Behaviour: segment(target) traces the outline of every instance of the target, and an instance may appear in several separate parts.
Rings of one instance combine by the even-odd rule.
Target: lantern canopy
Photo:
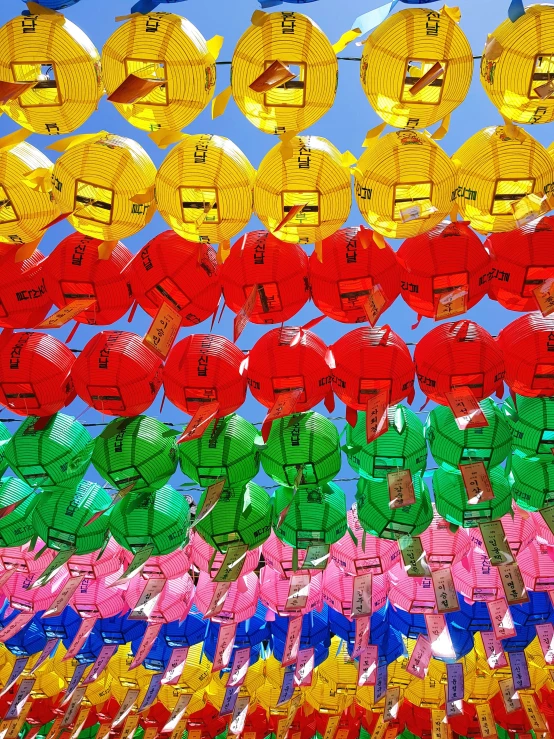
[[[36,249],[29,258],[19,262],[15,261],[16,248],[3,243],[0,235],[0,326],[4,328],[32,328],[44,319],[52,304],[51,296],[47,291],[45,280],[45,257]]]
[[[503,354],[506,368],[506,383],[514,393],[528,397],[549,396],[554,396],[554,365],[552,361],[551,352],[554,348],[552,341],[554,326],[554,316],[543,317],[539,312],[523,315],[506,326],[499,332],[498,343]]]
[[[32,538],[34,530],[31,524],[31,517],[38,501],[38,496],[24,481],[11,477],[3,477],[0,481],[0,504],[2,508],[18,503],[20,504],[0,520],[0,542],[2,547],[18,547],[26,543]]]
[[[552,457],[552,450],[554,446],[554,400],[549,397],[538,396],[533,398],[517,395],[513,398],[509,397],[503,402],[502,411],[510,425],[513,436],[513,445],[515,453],[521,456],[537,457],[549,461]]]
[[[512,500],[510,483],[506,477],[503,468],[498,467],[489,469],[488,474],[494,496],[491,500],[481,500],[482,491],[476,486],[476,494],[467,491],[461,473],[448,471],[441,468],[435,470],[433,476],[433,486],[436,507],[439,514],[448,521],[456,526],[473,527],[478,526],[481,522],[496,520],[511,511]]]

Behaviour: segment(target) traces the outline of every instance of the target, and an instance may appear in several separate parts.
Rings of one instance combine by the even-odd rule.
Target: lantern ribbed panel
[[[345,323],[365,323],[367,319],[364,304],[374,285],[378,285],[385,299],[384,311],[397,299],[400,290],[399,269],[394,252],[388,244],[381,250],[373,241],[371,232],[366,230],[365,241],[361,244],[360,227],[349,227],[340,230],[321,241],[321,262],[314,250],[309,260],[309,276],[313,301],[319,310],[335,320]]]
[[[458,186],[452,189],[463,219],[469,221],[472,228],[481,233],[509,231],[517,227],[511,205],[524,196],[533,193],[542,196],[543,191],[551,189],[554,178],[554,162],[548,151],[529,134],[521,129],[517,129],[518,139],[509,137],[503,126],[493,126],[481,130],[466,140],[453,156],[453,160],[459,162],[456,180]]]
[[[45,279],[45,271],[46,260],[39,250],[35,250],[31,256],[21,262],[15,262],[15,249],[10,246],[1,244],[0,249],[0,326],[8,328],[32,328],[42,321],[45,317],[52,305],[52,296],[47,290]],[[0,234],[0,244],[2,239]]]
[[[411,505],[393,509],[389,508],[390,498],[387,480],[367,480],[361,477],[358,482],[356,496],[358,517],[364,530],[373,535],[389,539],[395,539],[403,535],[414,536],[423,532],[431,523],[433,516],[433,511],[427,487],[421,475],[413,475],[413,489],[416,502]]]
[[[260,438],[256,427],[237,414],[233,414],[211,421],[201,437],[178,444],[179,461],[182,472],[205,488],[225,477],[225,487],[230,488],[240,487],[254,478],[259,469],[258,442]]]
[[[554,361],[551,356],[554,346],[552,339],[554,328],[554,316],[543,317],[538,311],[530,314],[526,314],[508,324],[499,332],[498,343],[503,354],[506,367],[506,383],[514,393],[528,397],[549,396],[554,396]]]
[[[435,613],[436,603],[431,577],[409,577],[401,561],[389,571],[389,600],[393,608],[398,608],[411,614]]]
[[[195,566],[202,572],[208,573],[212,579],[218,571],[223,563],[224,555],[205,541],[195,530],[191,536],[191,562]],[[257,567],[260,559],[261,552],[260,547],[246,551],[241,572],[244,575],[254,571]]]
[[[319,486],[331,480],[340,472],[341,458],[338,432],[332,421],[312,411],[274,420],[266,445],[261,450],[260,459],[264,471],[276,482],[287,487],[293,487],[300,468],[303,467],[300,486]]]
[[[532,542],[524,551],[520,552],[517,558],[517,562],[520,567],[525,586],[530,590],[541,592],[550,591],[554,585],[554,561],[551,548],[546,545],[542,545],[536,542]]]
[[[9,601],[12,608],[25,612],[37,613],[48,608],[54,599],[67,582],[68,572],[66,568],[61,568],[47,584],[31,589],[32,584],[37,581],[40,576],[40,572],[30,574],[18,573],[13,574],[7,582],[2,586],[2,593]]]
[[[172,621],[182,621],[188,613],[194,596],[194,584],[189,574],[185,573],[181,577],[169,580],[165,584],[161,592],[157,598],[153,609],[149,611],[148,620],[157,623],[168,623]],[[135,608],[147,583],[142,577],[132,578],[125,593],[125,599],[130,609]]]
[[[536,537],[538,541],[539,534],[538,530],[535,526],[535,522],[533,518],[533,514],[529,515],[523,512],[519,506],[512,502],[512,509],[509,514],[504,515],[501,520],[506,536],[513,554],[517,556],[519,552],[524,550]],[[470,537],[478,538],[476,530],[468,531]]]
[[[69,133],[80,127],[97,108],[103,89],[100,71],[100,57],[92,42],[83,31],[63,16],[48,14],[18,16],[0,28],[0,80],[4,82],[24,81],[28,82],[43,81],[46,85],[32,88],[0,107],[21,126],[37,133],[48,135]],[[48,85],[48,80],[56,82],[53,86]]]
[[[72,376],[77,394],[88,405],[107,415],[132,417],[144,412],[154,400],[161,384],[163,363],[160,357],[144,344],[141,337],[125,331],[102,331],[89,340],[75,362],[72,372]]]
[[[94,325],[109,325],[119,320],[131,306],[131,288],[124,271],[133,256],[121,242],[117,242],[108,260],[98,258],[98,250],[103,241],[76,232],[63,239],[44,262],[44,273],[46,286],[49,295],[56,306],[61,308],[77,299],[95,299],[97,302],[75,316],[76,322]]]
[[[24,481],[11,477],[5,477],[0,480],[0,506],[5,507],[24,499],[17,508],[0,519],[0,542],[2,547],[17,547],[23,545],[31,539],[34,532],[31,522],[31,516],[38,501],[38,494],[32,494],[32,490]]]
[[[4,569],[11,569],[15,567],[19,572],[24,573],[42,572],[50,563],[55,558],[55,552],[47,548],[37,559],[35,558],[45,546],[41,540],[37,540],[36,549],[30,550],[30,543],[14,546],[2,546],[0,553],[0,563]],[[32,527],[29,521],[29,524],[25,523],[26,533],[32,535]],[[2,529],[0,529],[0,538],[5,541],[6,537]],[[0,487],[0,502],[2,501]]]
[[[137,14],[119,27],[106,41],[102,50],[102,72],[107,94],[111,95],[124,81],[129,74],[150,80],[157,79],[165,80],[165,84],[155,89],[135,102],[127,104],[114,103],[115,107],[127,121],[138,128],[149,132],[161,130],[179,131],[192,122],[202,111],[211,99],[216,80],[216,68],[205,39],[198,29],[187,19],[164,11],[153,16]]]
[[[210,245],[193,243],[182,238],[173,231],[164,231],[153,238],[135,256],[128,270],[133,296],[148,314],[153,318],[165,301],[180,314],[183,326],[195,325],[205,320],[216,311],[221,292],[218,267],[214,250]]]
[[[67,689],[67,684],[65,680],[51,671],[47,665],[46,670],[38,671],[30,696],[32,700],[43,699],[49,698],[53,700],[57,698],[63,690]]]
[[[519,395],[514,399],[509,397],[503,402],[502,410],[511,427],[513,438],[513,446],[516,453],[520,456],[537,457],[546,461],[552,459],[552,450],[554,446],[554,402],[552,398],[541,397],[531,398]]]
[[[0,347],[0,403],[16,414],[22,416],[34,415],[42,417],[52,415],[70,403],[75,397],[75,391],[70,373],[75,361],[74,355],[62,342],[50,335],[37,332],[20,332],[9,337]]]
[[[286,608],[291,585],[290,581],[281,577],[276,571],[269,567],[262,567],[260,571],[260,590],[259,594],[260,602],[272,611],[282,616],[293,616],[304,615],[317,608],[322,599],[322,573],[311,577],[308,587],[302,590],[302,594],[307,596],[305,607],[293,609],[291,604],[290,610]]]
[[[174,431],[156,419],[145,416],[138,416],[130,419],[117,419],[111,422],[96,439],[91,461],[98,473],[108,482],[117,489],[123,489],[133,482],[133,491],[148,489],[156,489],[166,484],[177,469],[177,450]]]
[[[75,591],[70,602],[73,607],[83,619],[94,616],[98,618],[107,618],[118,614],[126,610],[125,594],[123,590],[108,586],[118,580],[121,572],[119,571],[108,576],[104,579],[84,579]]]
[[[80,233],[105,241],[123,239],[136,233],[149,222],[155,210],[153,186],[157,168],[141,145],[131,139],[122,136],[101,132],[94,137],[73,145],[56,160],[52,176],[53,186],[52,194],[62,213],[70,213],[67,220]],[[140,194],[141,203],[130,200]]]
[[[118,571],[123,569],[127,566],[128,562],[126,557],[127,553],[111,536],[100,554],[95,550],[86,554],[77,554],[72,556],[68,561],[67,566],[72,576],[76,576],[83,575],[88,578],[92,578],[101,579]]]
[[[314,136],[296,136],[288,142],[276,144],[265,156],[259,166],[254,188],[254,211],[266,228],[281,240],[293,243],[306,244],[320,241],[334,233],[347,220],[351,207],[351,178],[349,169],[338,149],[325,138]],[[303,205],[305,209],[295,214],[281,229],[277,229],[295,205]]]
[[[4,474],[9,465],[9,463],[6,457],[7,446],[10,439],[11,439],[11,435],[6,426],[6,425],[0,422],[0,476]]]
[[[451,211],[451,197],[456,185],[456,169],[451,160],[439,146],[427,133],[421,133],[411,130],[404,130],[388,134],[372,142],[359,159],[354,172],[356,199],[360,212],[371,228],[387,238],[406,238],[426,232],[443,220]],[[401,210],[416,208],[417,212],[406,211],[403,222]]]
[[[441,405],[447,405],[446,394],[455,388],[468,386],[478,401],[496,392],[502,391],[504,374],[504,359],[499,345],[488,332],[476,323],[468,320],[462,320],[437,326],[420,339],[415,348],[414,357],[419,385],[423,393],[430,399]]]
[[[282,577],[289,579],[294,574],[305,574],[314,575],[321,571],[317,569],[304,568],[303,564],[307,554],[307,550],[299,549],[296,550],[297,565],[295,570],[293,561],[294,553],[293,547],[278,538],[276,534],[272,532],[269,537],[262,545],[262,554],[266,565],[274,570]]]
[[[15,474],[32,487],[47,490],[60,487],[73,489],[82,478],[89,466],[94,442],[85,427],[74,418],[57,412],[44,429],[35,430],[34,426],[38,417],[32,416],[23,421],[6,447],[6,461]]]
[[[196,531],[206,542],[221,552],[227,551],[230,546],[236,543],[246,544],[250,550],[260,546],[268,537],[271,531],[271,503],[268,495],[265,490],[255,483],[249,482],[244,489],[236,488],[223,490],[219,499],[212,511],[197,524]],[[203,493],[197,505],[200,511],[207,493]]]
[[[511,486],[502,467],[489,468],[488,475],[493,489],[494,499],[473,503],[469,502],[467,493],[461,473],[448,471],[441,468],[436,469],[433,474],[433,487],[436,507],[439,514],[452,524],[469,528],[474,527],[486,521],[496,520],[511,511],[512,501]]]
[[[323,600],[329,607],[347,617],[351,616],[353,609],[354,577],[341,571],[334,562],[330,562],[323,573]],[[374,575],[372,578],[371,605],[374,613],[387,604],[387,595],[389,586],[388,579],[385,575]]]
[[[389,16],[374,29],[365,41],[360,68],[360,80],[365,93],[376,113],[388,124],[400,128],[424,128],[433,124],[451,113],[465,98],[470,86],[474,65],[471,48],[465,35],[456,22],[445,13],[428,9],[410,8]],[[438,79],[415,94],[411,94],[410,89],[437,62],[443,66],[444,72]]]
[[[211,617],[211,620],[220,623],[240,623],[250,618],[255,614],[258,602],[259,590],[259,583],[257,575],[253,572],[246,575],[241,575],[238,580],[232,583],[226,595],[222,611],[218,614]],[[206,613],[218,584],[212,581],[208,573],[201,572],[197,584],[195,598],[195,605],[202,614]]]
[[[328,715],[334,716],[342,714],[352,704],[354,696],[340,694],[330,685],[328,680],[321,680],[321,673],[318,672],[318,681],[313,687],[308,687],[302,695],[306,699],[306,704],[316,711],[322,716],[325,723]],[[277,699],[281,689],[275,689]],[[262,691],[257,694],[261,704],[263,704],[260,695]],[[320,723],[319,720],[316,725]]]
[[[515,500],[521,508],[531,511],[536,511],[544,507],[554,504],[554,464],[549,460],[539,460],[535,458],[525,458],[515,454],[511,460],[511,471],[513,478],[512,492]]]
[[[472,546],[471,540],[466,530],[460,526],[455,532],[451,531],[449,523],[442,517],[434,507],[432,521],[426,530],[421,533],[420,537],[427,562],[432,571],[443,569],[457,563],[468,554]]]
[[[278,487],[273,496],[273,524],[276,535],[285,543],[298,549],[307,549],[310,545],[331,544],[339,540],[346,530],[346,497],[341,488],[332,482],[319,486],[310,486],[304,485],[295,492],[291,487]],[[285,508],[288,508],[285,518],[277,529],[278,520]]]
[[[364,531],[358,519],[356,510],[352,507],[347,514],[347,525],[354,534],[356,542],[348,531],[336,542],[331,545],[330,558],[339,568],[349,575],[359,575],[369,573],[376,575],[384,574],[400,560],[400,552],[396,541],[390,541],[376,537],[367,533],[364,540]]]
[[[347,406],[359,410],[366,410],[368,402],[374,394],[382,390],[388,391],[388,404],[396,404],[413,395],[414,373],[414,364],[408,348],[402,338],[387,326],[373,328],[361,327],[348,332],[338,339],[331,348],[335,366],[332,370],[333,384],[334,391]]]
[[[469,572],[461,561],[452,568],[452,573],[456,590],[469,601],[491,601],[501,597],[504,593],[498,567],[492,566],[489,558],[484,550],[480,548],[474,548],[469,557]]]
[[[174,579],[182,576],[189,570],[191,562],[190,557],[190,546],[183,549],[179,549],[166,555],[154,556],[149,557],[141,572],[142,579],[153,579],[164,578],[168,580]]]
[[[233,342],[222,336],[207,334],[192,334],[175,345],[169,355],[164,370],[163,378],[166,397],[181,410],[193,416],[203,403],[217,401],[220,405],[217,414],[218,418],[232,413],[243,404],[246,396],[246,373],[244,369],[245,355]]]
[[[336,691],[338,695],[345,694],[354,695],[357,682],[357,667],[351,659],[347,651],[347,647],[345,642],[334,636],[331,641],[330,654],[329,658],[320,666],[319,671],[322,682],[326,682],[332,693]]]
[[[135,553],[145,546],[153,546],[152,554],[158,556],[171,553],[188,541],[188,533],[190,522],[190,510],[186,498],[167,484],[156,491],[147,494],[131,492],[116,504],[110,517],[110,531],[114,538],[126,549]]]
[[[256,324],[270,324],[288,321],[302,308],[310,296],[310,288],[308,280],[308,258],[302,248],[297,245],[281,241],[266,231],[253,231],[240,238],[232,247],[229,255],[222,268],[221,278],[225,302],[233,312],[238,313],[244,305],[254,286],[257,285],[258,291],[253,311],[249,320]]]

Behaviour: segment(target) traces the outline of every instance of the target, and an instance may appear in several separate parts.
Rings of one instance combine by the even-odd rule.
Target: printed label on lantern
[[[162,681],[162,684],[166,685],[171,685],[178,684],[179,679],[182,674],[186,661],[188,655],[189,647],[177,647],[172,650]]]
[[[386,732],[388,727],[383,720],[383,715],[379,714],[377,722],[373,732],[371,735],[371,739],[385,739]],[[375,699],[374,703],[378,702]]]
[[[61,704],[62,706],[69,702],[79,684],[84,673],[89,666],[89,663],[78,663],[76,666],[70,681],[63,700]]]
[[[300,574],[291,576],[289,591],[285,605],[284,610],[289,611],[299,611],[306,607],[309,593],[311,579],[308,574]]]
[[[147,728],[146,728],[143,735],[143,739],[156,739],[156,738],[158,734],[158,730],[157,726],[151,726]],[[97,737],[94,739],[98,739],[98,735]]]
[[[445,723],[445,715],[443,711],[438,709],[431,709],[431,739],[446,739],[445,734],[447,733],[444,731]]]
[[[76,719],[74,727],[70,735],[69,739],[77,739],[84,727],[86,721],[90,712],[91,708],[90,706],[85,706],[80,709]]]
[[[467,311],[468,284],[460,286],[441,294],[435,306],[435,321],[451,318],[455,316],[463,314]]]
[[[463,700],[458,700],[456,701],[446,702],[446,713],[447,717],[454,717],[463,715]]]
[[[49,638],[38,660],[34,666],[33,671],[36,671],[50,656],[53,653],[59,642],[58,638]]]
[[[235,344],[249,321],[254,310],[258,293],[258,286],[256,283],[252,288],[244,304],[235,317],[233,326],[234,330],[234,336],[233,340]]]
[[[17,569],[13,568],[3,572],[0,576],[0,588],[3,587],[16,571],[16,570]]]
[[[148,559],[152,556],[153,550],[153,545],[146,545],[137,551],[125,572],[120,576],[118,580],[108,586],[113,587],[127,582],[130,580],[142,570]]]
[[[353,586],[352,607],[351,618],[356,618],[371,615],[372,611],[372,573],[367,573],[353,578]]]
[[[481,731],[481,735],[483,739],[491,736],[496,735],[496,726],[492,712],[488,704],[482,703],[475,706],[478,719]]]
[[[397,720],[400,704],[400,687],[388,688],[385,695],[385,704],[383,714],[383,721],[386,722]]]
[[[87,688],[86,686],[79,686],[74,692],[62,720],[60,728],[65,728],[70,726],[74,722],[76,718]]]
[[[370,396],[367,402],[366,413],[366,442],[370,443],[386,432],[389,426],[388,417],[388,390],[381,390]]]
[[[378,666],[376,679],[374,691],[374,703],[377,703],[385,696],[387,688],[388,680],[388,667],[387,663],[382,665]]]
[[[542,712],[538,708],[533,695],[522,693],[519,697],[521,704],[527,715],[531,727],[535,732],[540,731],[548,731]]]
[[[144,660],[150,651],[154,642],[158,635],[163,624],[161,623],[149,623],[145,631],[138,649],[129,668],[130,670],[134,669],[143,663]]]
[[[239,687],[243,685],[250,663],[250,647],[245,647],[236,650],[234,655],[233,662],[229,675],[227,683],[227,687]]]
[[[162,733],[167,733],[172,732],[182,719],[192,696],[191,694],[181,694],[178,699],[172,712],[167,722],[162,729]]]
[[[224,488],[225,482],[225,478],[223,478],[208,487],[206,491],[201,509],[196,514],[192,527],[193,528],[208,515],[213,510],[220,498]]]
[[[453,612],[459,610],[459,603],[452,575],[450,568],[437,571],[431,573],[432,581],[437,605],[437,609],[440,614]]]
[[[462,663],[450,663],[446,665],[447,671],[447,675],[446,698],[447,702],[455,702],[463,699],[464,693],[464,669]]]
[[[411,656],[406,667],[406,671],[416,677],[423,679],[426,677],[432,654],[432,650],[430,642],[420,633],[417,638],[416,643]]]
[[[164,359],[166,358],[177,336],[181,324],[182,318],[180,314],[176,311],[168,303],[163,302],[142,341]]]
[[[370,617],[369,616],[362,616],[355,619],[355,634],[354,645],[352,653],[352,658],[355,659],[359,657],[368,646],[370,633]]]
[[[503,526],[500,520],[485,522],[479,525],[483,541],[492,566],[498,566],[514,562],[514,558],[507,540]]]
[[[506,638],[510,638],[516,635],[516,631],[508,604],[505,598],[500,598],[496,600],[487,602],[489,613],[495,636],[501,640]]]
[[[536,624],[535,627],[539,643],[544,656],[545,661],[547,665],[554,665],[554,626],[550,623],[545,623],[543,624]]]
[[[489,425],[487,420],[472,390],[467,386],[462,386],[454,388],[449,392],[445,393],[446,399],[453,414],[458,428],[463,431],[469,428],[485,427]]]
[[[178,723],[170,735],[170,739],[181,739],[186,729],[187,725],[187,718],[184,718]],[[187,739],[201,739],[202,735],[202,731],[199,729],[189,729]]]
[[[19,613],[14,617],[10,623],[0,630],[0,642],[4,643],[19,632],[34,616],[33,612],[28,613]]]
[[[15,661],[10,674],[6,683],[3,687],[0,697],[4,695],[15,683],[21,675],[25,669],[29,658],[27,657],[18,657]]]
[[[236,623],[220,625],[212,668],[212,672],[217,672],[227,667],[229,663],[233,649],[236,632]]]
[[[302,615],[294,618],[289,618],[288,622],[287,631],[281,664],[283,668],[296,662],[297,657],[300,644],[300,640],[302,628]]]
[[[514,686],[514,682],[511,678],[507,678],[498,682],[500,691],[504,704],[507,713],[511,713],[521,708],[521,704],[518,693]]]
[[[329,716],[327,719],[326,729],[323,735],[323,739],[336,739],[336,735],[337,731],[340,721],[340,716]]]
[[[298,651],[295,670],[294,681],[296,686],[305,687],[311,686],[314,667],[315,666],[314,649],[312,646]]]
[[[460,464],[459,468],[462,475],[463,481],[469,504],[476,504],[494,499],[494,493],[485,467],[482,462],[474,462],[476,463]]]
[[[304,561],[299,569],[316,569],[323,570],[326,568],[330,554],[330,545],[318,543],[316,544],[310,544],[307,549]]]
[[[411,505],[413,505],[416,501],[412,477],[410,470],[399,470],[387,474],[387,479],[389,494],[389,509],[395,509]]]
[[[75,318],[77,315],[91,307],[96,302],[96,298],[75,299],[37,325],[35,329],[53,329],[62,327],[71,320]]]
[[[128,716],[121,732],[120,739],[132,739],[138,725],[140,717],[138,714]]]
[[[201,403],[193,416],[185,428],[182,434],[177,438],[176,442],[178,445],[195,439],[201,438],[206,430],[211,421],[215,418],[219,410],[220,406],[218,400],[205,403]],[[213,485],[217,485],[222,481],[219,481]]]
[[[420,537],[403,536],[398,539],[398,543],[404,566],[406,570],[406,574],[410,577],[428,577],[432,573],[426,560],[426,555]]]
[[[22,709],[19,718],[8,721],[9,727],[3,739],[17,739],[20,735],[22,728],[33,705],[33,702],[27,702]]]
[[[240,576],[248,550],[248,544],[236,543],[229,546],[222,563],[221,566],[213,578],[213,582],[235,582]]]
[[[531,687],[531,681],[526,656],[524,651],[518,651],[509,653],[510,669],[511,669],[514,686],[516,690],[524,690]]]
[[[162,686],[163,673],[155,673],[151,678],[147,691],[139,708],[139,713],[145,710],[151,706],[157,697]]]
[[[20,684],[17,693],[4,718],[8,720],[19,718],[21,711],[27,700],[35,683],[36,678],[23,679]]]
[[[92,668],[87,677],[83,682],[83,685],[87,685],[98,679],[107,666],[110,659],[118,649],[118,644],[107,644],[102,647],[94,663]]]
[[[59,732],[62,720],[62,716],[58,716],[55,720],[47,734],[45,739],[53,739],[58,736],[58,732]]]
[[[112,729],[113,728],[125,720],[132,709],[139,695],[140,691],[139,689],[130,688],[128,689],[116,715],[111,725]]]
[[[533,293],[539,308],[544,318],[554,312],[554,278],[549,278],[540,286],[534,289]]]
[[[295,689],[294,680],[296,669],[295,665],[286,666],[279,698],[277,704],[280,705],[287,702],[291,699]]]
[[[450,633],[444,615],[440,614],[424,614],[425,621],[433,656],[443,659],[455,659],[456,657]]]
[[[156,607],[156,605],[159,600],[166,582],[165,578],[152,578],[147,581],[139,598],[136,604],[128,616],[131,620],[144,620],[149,619]]]
[[[231,583],[217,583],[209,605],[204,617],[206,619],[217,615],[222,611],[228,591],[231,586]]]
[[[264,442],[268,442],[267,441],[273,420],[292,415],[300,397],[304,392],[303,388],[296,388],[292,390],[284,392],[280,392],[277,396],[273,405],[267,414],[263,421],[261,431]]]
[[[236,701],[231,720],[229,724],[229,732],[234,735],[239,735],[243,732],[250,703],[250,696],[239,696]]]
[[[508,663],[500,640],[496,637],[494,632],[481,632],[481,636],[488,665],[492,670],[507,667]]]
[[[504,591],[508,604],[513,605],[529,602],[529,597],[526,589],[523,580],[518,564],[515,562],[512,564],[504,564],[499,566],[499,575],[501,579]]]
[[[358,668],[358,686],[371,685],[375,685],[377,677],[378,646],[369,644],[360,656]]]
[[[363,307],[369,322],[372,327],[376,326],[377,321],[381,314],[386,303],[386,298],[381,286],[382,285],[376,284],[369,291],[367,298],[364,302]]]

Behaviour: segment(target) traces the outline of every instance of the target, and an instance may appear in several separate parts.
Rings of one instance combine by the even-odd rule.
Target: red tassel
[[[423,315],[419,314],[418,313],[416,323],[411,326],[411,329],[414,330],[418,328],[420,324],[423,317]]]
[[[161,414],[163,409],[166,397],[165,393],[164,391],[163,395],[159,410],[160,415]]]
[[[346,421],[351,427],[355,427],[357,422],[357,410],[349,406],[346,406]]]
[[[139,303],[135,300],[133,303],[128,319],[128,323],[130,323],[133,321],[136,311],[138,304]]]
[[[308,330],[320,323],[326,317],[323,313],[302,326],[300,330]]]
[[[324,402],[325,407],[328,412],[333,412],[335,408],[335,398],[332,389],[330,388],[325,397]]]
[[[424,403],[420,408],[419,410],[420,412],[423,411],[429,402],[430,398],[428,397],[427,397],[425,402]]]
[[[75,322],[73,327],[65,342],[65,344],[69,344],[70,342],[73,338],[80,324],[76,322]]]

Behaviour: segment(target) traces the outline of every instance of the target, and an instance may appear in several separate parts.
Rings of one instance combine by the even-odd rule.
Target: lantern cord
[[[337,56],[337,60],[344,61],[353,61],[360,62],[362,58],[360,57],[345,57]],[[230,61],[216,61],[215,64],[218,65],[230,65],[233,63]],[[482,59],[482,55],[481,55],[471,57],[475,60]]]

